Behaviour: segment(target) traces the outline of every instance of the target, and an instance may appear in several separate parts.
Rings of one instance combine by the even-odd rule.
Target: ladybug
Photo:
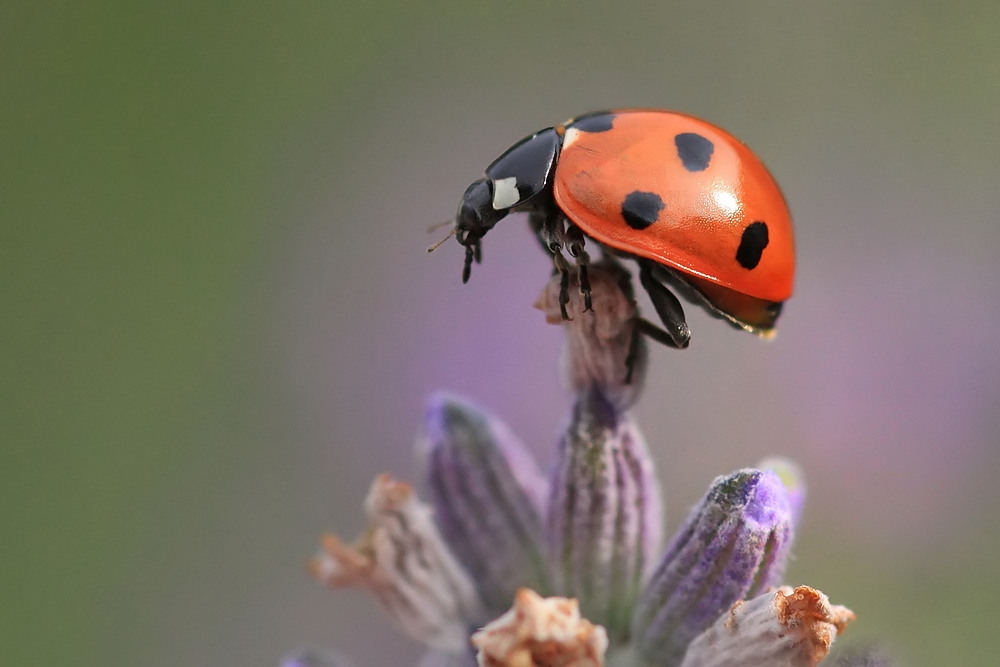
[[[692,116],[666,110],[632,109],[590,113],[542,130],[516,143],[486,168],[484,176],[465,189],[452,230],[465,249],[463,283],[469,280],[472,263],[481,261],[481,242],[486,233],[511,212],[527,212],[532,228],[562,274],[561,304],[565,318],[571,262],[577,265],[586,308],[591,307],[586,240],[594,241],[605,253],[637,261],[640,279],[666,329],[640,322],[643,332],[672,347],[686,348],[691,335],[682,308],[671,288],[713,315],[751,333],[769,338],[784,303],[792,295],[795,260],[791,216],[778,185],[761,162],[744,144],[724,130]]]

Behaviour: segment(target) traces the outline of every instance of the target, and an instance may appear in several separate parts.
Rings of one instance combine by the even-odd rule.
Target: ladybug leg
[[[467,283],[471,275],[471,269],[473,262],[478,264],[481,263],[481,240],[477,239],[465,244],[465,256],[462,277],[462,282]]]
[[[684,349],[688,344],[678,345],[670,334],[660,326],[644,318],[639,317],[636,321],[635,331],[642,334],[667,347],[674,349]]]
[[[552,223],[547,223],[552,214],[547,214],[540,211],[532,211],[529,215],[529,223],[531,228],[543,249],[548,255],[554,255],[550,245],[550,234],[546,227]]]
[[[467,283],[471,274],[471,269],[473,262],[477,263],[481,263],[481,234],[471,233],[464,230],[457,230],[455,233],[457,241],[465,248],[465,255],[462,276],[462,282]]]
[[[591,287],[589,279],[588,268],[590,261],[589,255],[584,248],[585,238],[581,230],[573,224],[569,224],[566,228],[565,237],[567,246],[570,254],[576,261],[579,271],[579,289],[584,298],[584,311],[592,311]]]
[[[665,326],[665,330],[661,330],[647,322],[643,332],[656,340],[671,347],[682,349],[688,346],[690,339],[690,331],[685,319],[681,304],[671,291],[653,276],[653,265],[646,261],[640,261],[640,282],[647,292],[661,320]],[[658,333],[653,332],[648,328],[657,329]],[[646,321],[640,319],[640,326]]]
[[[474,251],[472,245],[465,245],[465,256],[462,277],[462,283],[468,283],[471,275],[471,271],[474,255]]]
[[[566,306],[570,302],[569,292],[570,264],[563,253],[565,232],[562,217],[551,212],[533,211],[529,217],[530,224],[540,242],[553,259],[555,271],[560,273],[560,285],[559,302],[562,319],[570,320]]]
[[[559,301],[561,316],[563,320],[571,320],[566,307],[570,300],[569,291],[570,265],[560,251],[556,251],[553,258],[556,269],[560,274],[560,284]]]

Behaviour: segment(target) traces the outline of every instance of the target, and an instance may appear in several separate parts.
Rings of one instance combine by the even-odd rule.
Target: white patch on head
[[[520,200],[515,177],[509,177],[493,181],[494,191],[492,206],[494,210],[501,210],[508,209],[513,206]]]
[[[565,131],[562,144],[563,149],[567,148],[578,139],[582,132],[575,128],[570,128]]]

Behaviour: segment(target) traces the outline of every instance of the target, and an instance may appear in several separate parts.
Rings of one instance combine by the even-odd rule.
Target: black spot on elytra
[[[627,195],[622,203],[621,212],[626,223],[634,229],[641,230],[645,229],[657,221],[660,212],[666,207],[661,198],[655,193],[638,191],[634,191]]]
[[[763,250],[767,247],[769,240],[768,229],[766,223],[761,221],[755,221],[744,229],[739,246],[736,253],[736,260],[745,269],[752,270],[759,264]]]
[[[569,126],[582,132],[597,133],[609,131],[613,126],[615,114],[607,112],[598,112],[600,113],[589,114],[576,119],[569,124]]]
[[[674,139],[678,155],[685,169],[692,172],[703,171],[709,166],[714,149],[714,145],[710,140],[699,134],[690,132],[677,134]]]

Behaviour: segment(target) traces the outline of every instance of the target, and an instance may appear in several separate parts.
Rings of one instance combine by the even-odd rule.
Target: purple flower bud
[[[534,460],[502,422],[485,414],[468,403],[444,393],[437,393],[429,400],[423,432],[418,440],[418,449],[423,459],[428,493],[435,512],[435,521],[452,551],[472,576],[489,611],[497,615],[509,606],[517,589],[526,586],[542,589],[546,588],[547,572],[542,551],[541,512],[547,485]]]
[[[735,602],[755,596],[780,580],[792,539],[792,518],[787,491],[775,472],[745,469],[715,479],[705,497],[694,509],[674,539],[640,599],[633,625],[633,636],[642,655],[652,663],[669,667],[679,665],[691,640],[708,627]]]
[[[774,456],[765,459],[758,463],[757,468],[764,470],[771,470],[777,474],[783,483],[788,494],[793,527],[797,527],[799,523],[806,499],[807,491],[804,473],[794,461],[783,457]]]
[[[547,527],[549,550],[559,594],[578,597],[584,616],[605,627],[613,641],[627,636],[632,610],[641,584],[659,546],[661,533],[661,506],[660,491],[644,440],[633,422],[610,403],[600,391],[592,390],[581,395],[575,406],[570,425],[562,441],[555,471]]]

